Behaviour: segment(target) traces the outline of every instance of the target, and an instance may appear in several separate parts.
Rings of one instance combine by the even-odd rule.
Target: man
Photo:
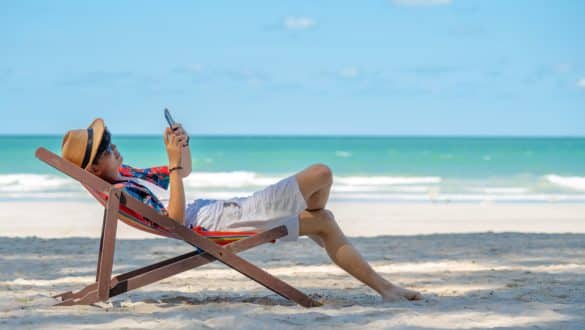
[[[309,236],[326,249],[329,256],[338,266],[379,293],[385,302],[404,299],[417,300],[422,298],[418,292],[402,288],[392,284],[376,273],[347,239],[337,224],[331,211],[325,209],[332,184],[332,172],[326,165],[316,164],[246,197],[240,197],[224,200],[196,199],[186,206],[183,179],[191,173],[191,158],[189,146],[189,138],[180,125],[165,129],[163,136],[169,162],[168,166],[155,167],[147,169],[137,169],[123,164],[123,158],[117,149],[116,145],[111,143],[111,137],[102,119],[97,118],[88,128],[69,131],[64,137],[62,147],[62,157],[111,183],[122,184],[126,192],[163,214],[168,216],[179,223],[190,228],[201,227],[207,230],[260,231],[284,225],[288,228],[288,235],[282,240],[296,240],[299,235]],[[161,196],[170,186],[169,197]]]

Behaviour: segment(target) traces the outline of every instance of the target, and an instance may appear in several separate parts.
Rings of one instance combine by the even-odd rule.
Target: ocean
[[[383,137],[293,136],[191,136],[193,172],[185,181],[187,198],[228,198],[247,195],[315,163],[327,164],[334,172],[334,184],[330,198],[334,201],[441,203],[585,203],[585,138],[520,138],[498,137]],[[0,136],[0,200],[91,200],[87,193],[76,183],[34,157],[35,148],[42,146],[60,154],[61,136]],[[167,158],[161,136],[114,136],[112,140],[124,157],[125,163],[137,167],[147,167],[166,164]]]

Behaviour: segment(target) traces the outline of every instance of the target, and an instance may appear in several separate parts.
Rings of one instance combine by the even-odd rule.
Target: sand
[[[325,252],[309,240],[265,246],[243,253],[245,257],[324,303],[323,307],[307,309],[294,305],[219,263],[211,264],[93,306],[53,307],[52,295],[62,291],[78,289],[94,280],[101,212],[99,207],[86,203],[11,203],[0,203],[0,328],[100,329],[141,328],[177,329],[210,328],[278,329],[314,327],[343,329],[390,328],[459,329],[482,328],[544,328],[583,329],[585,324],[585,205],[549,204],[500,205],[424,204],[358,204],[332,203],[330,207],[353,242],[378,271],[392,282],[422,291],[426,299],[418,302],[382,303],[375,293],[330,263]],[[177,241],[133,234],[131,229],[121,227],[121,238],[117,246],[115,272],[125,271],[187,251],[189,247]],[[59,214],[62,209],[68,210],[67,214]]]
[[[491,231],[498,232],[551,233],[585,233],[585,204],[556,204],[552,203],[532,204],[430,204],[350,203],[332,202],[327,205],[334,213],[346,235],[354,237],[369,237],[381,235],[410,235],[444,233],[470,233]],[[45,238],[82,237],[99,237],[101,230],[101,219],[103,215],[103,208],[92,200],[88,202],[0,202],[0,236],[17,237],[35,236]],[[155,236],[135,230],[130,227],[123,225],[119,227],[118,238],[154,238]]]

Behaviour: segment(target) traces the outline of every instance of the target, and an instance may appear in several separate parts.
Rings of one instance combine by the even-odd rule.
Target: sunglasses
[[[109,154],[111,154],[113,152],[112,145],[110,142],[106,147],[106,150],[105,148],[104,153]]]
[[[111,142],[111,135],[107,129],[106,129],[103,134],[102,139],[99,146],[93,163],[97,164],[100,158],[105,154],[110,155],[108,154],[112,154],[113,150]]]

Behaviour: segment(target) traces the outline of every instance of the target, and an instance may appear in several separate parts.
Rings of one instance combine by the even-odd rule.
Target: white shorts
[[[238,197],[216,202],[214,206],[210,205],[210,209],[219,209],[216,216],[201,216],[207,212],[197,212],[203,219],[195,219],[194,223],[201,226],[210,231],[265,231],[285,224],[288,234],[279,240],[286,241],[293,241],[299,238],[299,214],[308,207],[300,189],[296,177],[292,175],[246,197]]]

